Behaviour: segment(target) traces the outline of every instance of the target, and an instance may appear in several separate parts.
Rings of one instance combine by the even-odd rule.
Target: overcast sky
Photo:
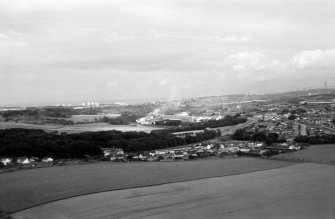
[[[0,0],[0,105],[34,102],[53,102],[115,100],[125,99],[166,98],[174,99],[184,97],[231,94],[236,93],[263,93],[293,90],[299,88],[322,87],[326,80],[329,86],[335,86],[335,0],[329,0],[270,0],[101,0]]]

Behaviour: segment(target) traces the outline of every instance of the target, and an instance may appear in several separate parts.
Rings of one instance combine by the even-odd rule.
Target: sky
[[[0,105],[32,103],[53,103],[60,102],[167,98],[172,100],[187,97],[249,93],[261,94],[288,91],[304,88],[322,88],[326,80],[329,87],[335,85],[335,0],[130,0],[0,0]]]

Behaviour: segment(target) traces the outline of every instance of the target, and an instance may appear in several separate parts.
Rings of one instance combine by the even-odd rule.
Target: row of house
[[[177,132],[171,133],[177,137],[184,138],[187,136],[195,136],[199,133],[204,133],[204,130],[195,130],[191,131]]]
[[[6,157],[8,158],[0,158],[0,162],[5,166],[12,164],[27,165],[32,164],[38,162],[44,162],[46,163],[53,162],[53,158],[49,157],[48,157],[41,159],[40,159],[36,157],[22,157],[10,158]]]
[[[163,161],[182,160],[180,159],[186,160],[199,158],[211,156],[230,157],[236,156],[238,152],[242,152],[246,153],[252,151],[259,150],[266,145],[262,142],[244,141],[227,141],[220,144],[203,143],[181,148],[175,149],[170,149],[150,151],[143,152],[138,154],[126,153],[121,149],[111,148],[104,148],[103,151],[106,158],[111,161]]]

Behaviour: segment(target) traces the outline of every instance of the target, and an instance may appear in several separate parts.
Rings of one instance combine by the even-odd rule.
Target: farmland
[[[68,119],[71,120],[76,123],[79,122],[95,122],[96,120],[100,120],[104,117],[113,118],[115,118],[121,115],[122,114],[108,114],[104,115],[73,115]]]
[[[113,191],[91,194],[57,201],[27,209],[13,214],[14,218],[100,218],[335,218],[335,188],[333,183],[335,179],[335,166],[305,163],[281,168],[229,176],[203,179],[154,186]]]
[[[328,144],[324,145],[320,144],[321,145],[312,145],[307,148],[303,150],[290,153],[281,154],[271,157],[274,159],[290,161],[299,162],[307,162],[325,164],[335,164],[335,145],[333,144]]]
[[[132,163],[101,163],[85,165],[62,166],[46,168],[25,170],[8,173],[0,174],[0,208],[8,212],[13,212],[45,203],[81,195],[107,191],[177,182],[212,177],[224,176],[282,167],[293,165],[289,162],[251,158],[238,158],[225,160],[221,159],[209,160],[200,160],[188,162],[176,162]]]
[[[77,133],[89,131],[106,131],[110,130],[127,131],[141,131],[149,133],[153,130],[159,129],[161,128],[155,127],[146,126],[126,125],[111,125],[107,123],[89,123],[87,124],[69,125],[64,126],[60,125],[39,125],[23,123],[5,122],[0,122],[0,129],[20,128],[33,129],[41,129],[47,131],[58,131],[59,133],[63,132],[70,133]]]

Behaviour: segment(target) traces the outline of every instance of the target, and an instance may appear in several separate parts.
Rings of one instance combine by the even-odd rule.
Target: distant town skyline
[[[0,0],[0,106],[33,103],[62,103],[86,101],[145,99],[178,99],[186,97],[213,96],[232,94],[254,93],[259,94],[283,92],[312,87],[316,88],[331,87],[335,85],[335,9],[335,0],[276,0],[272,1],[260,0],[130,0],[103,0],[99,1],[87,0],[60,0],[56,1],[34,0]]]
[[[149,98],[127,99],[84,99],[78,100],[56,101],[49,100],[49,101],[26,102],[14,103],[4,104],[0,104],[0,107],[32,107],[53,106],[82,106],[84,102],[86,104],[89,102],[93,102],[104,105],[105,104],[138,104],[154,102],[159,101],[166,101],[170,102],[177,101],[194,98],[199,98],[220,96],[239,95],[246,95],[244,96],[253,95],[267,95],[294,92],[305,91],[307,95],[312,95],[311,91],[319,91],[314,94],[316,94],[324,90],[329,91],[335,89],[335,86],[327,86],[327,88],[323,87],[298,88],[294,90],[290,90],[278,92],[274,92],[260,93],[259,94],[247,92],[248,93],[231,93],[225,94],[209,95],[189,96],[179,97],[175,99],[171,99],[167,97],[155,98]]]

